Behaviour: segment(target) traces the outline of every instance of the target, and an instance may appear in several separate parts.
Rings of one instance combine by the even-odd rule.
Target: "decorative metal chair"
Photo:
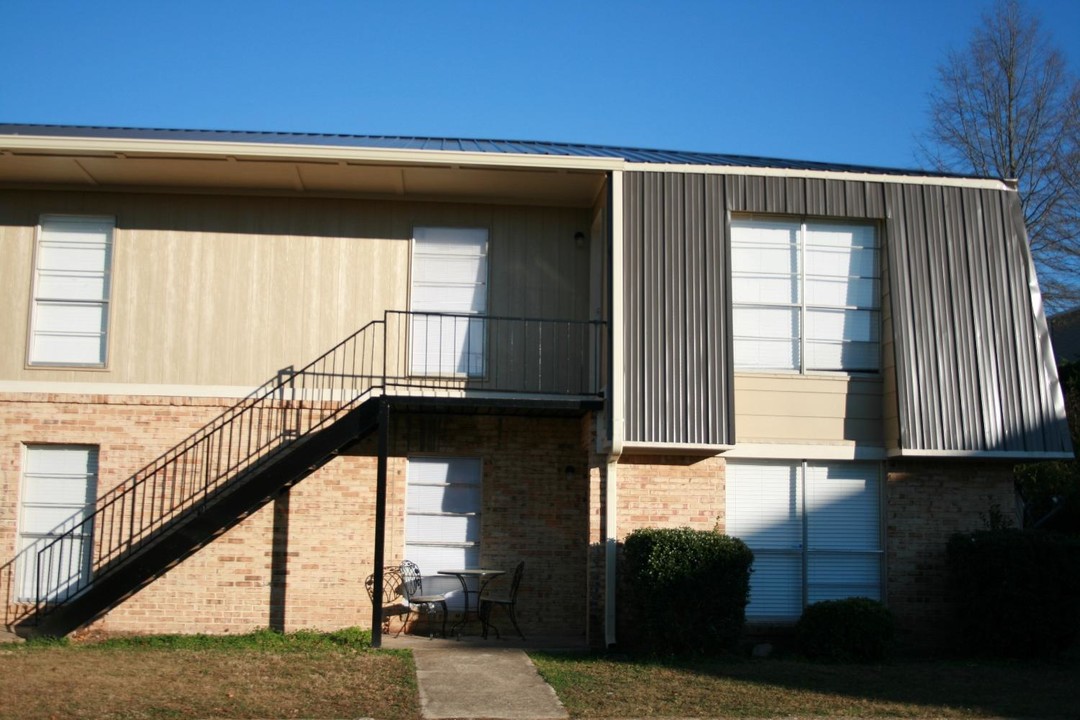
[[[398,566],[388,566],[383,568],[383,578],[382,591],[378,600],[375,595],[375,574],[370,574],[365,581],[365,588],[373,604],[377,602],[381,603],[381,618],[383,633],[389,633],[392,617],[397,616],[401,623],[397,635],[400,635],[405,628],[409,610],[408,605],[402,601],[403,593],[403,578]]]
[[[434,619],[438,609],[441,608],[442,616],[442,636],[446,637],[446,625],[448,614],[447,602],[445,596],[441,594],[424,594],[421,574],[417,565],[409,560],[401,562],[400,571],[402,581],[401,586],[410,614],[415,609],[419,615],[422,607],[426,612],[428,619],[429,638],[433,636]]]
[[[514,570],[508,594],[502,595],[487,592],[479,598],[479,610],[483,628],[483,637],[487,638],[488,628],[494,628],[497,638],[501,638],[498,628],[490,622],[491,612],[496,607],[503,607],[507,613],[514,627],[522,640],[526,639],[516,620],[516,600],[524,569],[525,562],[521,560]]]

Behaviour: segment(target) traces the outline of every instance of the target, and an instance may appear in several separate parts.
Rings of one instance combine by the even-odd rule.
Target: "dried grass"
[[[289,643],[270,649],[241,642],[233,645],[207,642],[203,648],[184,647],[190,642],[137,642],[84,645],[44,645],[0,649],[0,717],[33,720],[39,718],[314,718],[377,717],[381,720],[415,720],[419,715],[414,668],[410,653],[381,651],[330,642]]]

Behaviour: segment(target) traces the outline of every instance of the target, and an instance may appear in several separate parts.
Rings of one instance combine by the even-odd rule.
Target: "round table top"
[[[505,574],[506,570],[496,569],[470,568],[466,569],[452,569],[438,570],[437,573],[447,575],[470,576],[498,575]]]

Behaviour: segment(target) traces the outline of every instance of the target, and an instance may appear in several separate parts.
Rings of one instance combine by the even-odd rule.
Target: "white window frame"
[[[115,221],[111,216],[50,215],[40,216],[35,245],[30,321],[28,326],[26,363],[28,367],[60,367],[105,368],[108,364]],[[43,245],[49,241],[48,236],[53,233],[62,234],[64,226],[102,232],[105,241],[104,266],[99,270],[79,270],[42,268],[44,253]],[[63,336],[100,337],[100,351],[98,360],[88,361],[76,358],[52,357],[38,350],[38,336],[51,333]],[[42,329],[42,316],[49,307],[58,308],[64,306],[79,308],[99,308],[99,322],[95,326],[61,332]],[[78,297],[78,292],[66,295],[56,292],[45,294],[46,278],[51,274],[54,278],[91,279],[96,275],[100,276],[102,287],[101,298]]]
[[[54,546],[65,567],[64,582],[56,587],[46,588],[44,596],[39,598],[37,591],[38,552],[53,542],[55,538],[73,529],[94,510],[98,489],[100,448],[95,445],[30,443],[24,445],[17,539],[19,550],[15,571],[14,597],[17,602],[63,599],[78,592],[91,572],[91,556],[94,529],[92,521],[82,526],[82,531],[71,536],[73,542],[79,542],[80,546],[77,558],[60,544]],[[33,472],[30,467],[35,464],[32,457],[36,452],[57,451],[85,451],[85,471]],[[83,503],[70,501],[60,502],[43,496],[31,485],[52,480],[77,482],[80,478],[85,484],[82,490]],[[29,519],[32,511],[55,510],[53,516],[65,518],[54,527],[43,529]]]
[[[797,296],[794,302],[756,301],[739,301],[733,297],[733,314],[742,309],[789,309],[797,312],[798,332],[794,339],[798,356],[797,366],[775,366],[736,362],[735,371],[751,373],[845,374],[878,375],[881,369],[882,304],[880,228],[878,224],[846,220],[797,218],[757,214],[734,216],[730,223],[732,252],[731,277],[733,292],[739,279],[762,279],[771,275],[773,279],[792,278]],[[829,226],[861,228],[872,232],[873,244],[852,246],[859,250],[870,250],[873,254],[873,275],[853,274],[847,276],[847,281],[867,281],[871,283],[873,296],[871,305],[810,302],[807,292],[807,279],[825,281],[842,277],[837,275],[813,275],[807,272],[808,234],[815,229]],[[873,367],[853,367],[821,368],[809,366],[807,347],[813,342],[808,337],[808,316],[814,313],[842,312],[870,314],[870,339],[865,341],[836,340],[835,344],[872,343],[876,346]],[[797,254],[794,272],[763,273],[760,269],[741,270],[735,257],[739,249],[752,250],[761,246],[737,238],[739,227],[755,224],[773,223],[799,227],[794,249]],[[767,335],[737,335],[733,337],[736,359],[739,354],[740,340],[750,341],[767,339]],[[817,338],[817,345],[833,342],[832,338]]]
[[[410,330],[409,373],[415,376],[482,378],[486,371],[486,323],[483,317],[488,311],[490,231],[486,228],[474,227],[418,226],[413,229],[410,293],[410,311],[422,314],[412,316]],[[455,280],[421,278],[419,266],[423,257],[444,259],[450,262],[478,260],[482,267],[482,277],[470,282]],[[464,241],[479,241],[479,253],[424,253],[423,241],[436,238],[441,234],[449,238],[459,237]],[[469,308],[449,309],[442,304],[445,298],[433,299],[424,291],[441,287],[451,290],[472,289]],[[436,317],[441,312],[475,317]],[[433,340],[437,347],[430,348]]]
[[[770,614],[754,610],[753,588],[755,576],[763,580],[767,570],[758,564],[758,560],[787,558],[797,560],[799,567],[797,585],[791,589],[798,600],[799,614],[807,605],[820,600],[859,596],[867,596],[884,602],[886,598],[886,570],[885,566],[886,524],[884,509],[884,472],[881,463],[857,461],[757,460],[741,459],[726,461],[726,501],[728,534],[738,537],[740,533],[738,516],[739,511],[733,499],[736,483],[746,481],[737,479],[738,466],[771,466],[796,471],[794,495],[788,499],[799,531],[788,547],[756,547],[753,538],[743,538],[755,555],[755,570],[751,577],[751,603],[747,608],[747,617],[750,622],[787,623],[798,620],[797,614]],[[875,548],[836,548],[814,543],[811,537],[811,528],[820,512],[808,501],[811,470],[819,468],[861,469],[874,478],[876,508],[874,514],[866,519],[876,524]],[[816,574],[811,567],[814,561],[830,556],[847,559],[872,558],[877,577],[876,587],[866,593],[829,592],[826,582],[811,582]]]

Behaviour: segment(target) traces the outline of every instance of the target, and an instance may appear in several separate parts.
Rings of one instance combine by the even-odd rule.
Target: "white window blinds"
[[[108,314],[113,225],[112,219],[60,216],[43,216],[41,224],[35,260],[34,298],[29,360],[30,364],[87,365],[104,365],[106,360]]]
[[[806,468],[807,571],[807,603],[849,597],[880,598],[881,537],[879,476],[877,467],[872,465],[844,464],[824,465],[808,464]]]
[[[480,554],[481,462],[479,458],[456,458],[410,458],[408,465],[406,511],[406,542],[405,557],[418,565],[424,575],[431,575],[442,569],[478,567]]]
[[[802,485],[799,468],[782,464],[760,463],[739,463],[737,470],[729,462],[727,476],[727,533],[741,539],[753,550],[755,559],[751,579],[751,601],[746,614],[752,618],[790,618],[800,616],[803,605],[801,584],[803,543],[803,514]]]
[[[876,371],[879,366],[880,282],[876,233],[872,226],[760,219],[733,220],[731,231],[734,353],[736,368],[744,370]]]
[[[58,536],[73,529],[78,529],[69,540],[53,545],[45,556],[42,598],[64,596],[71,589],[77,588],[80,580],[89,572],[92,528],[89,523],[80,525],[92,511],[96,496],[98,468],[98,449],[90,446],[54,445],[28,445],[26,449],[19,523],[19,553],[16,571],[19,601],[34,601],[38,595],[38,551],[47,546]]]
[[[799,618],[806,603],[857,596],[881,598],[881,539],[879,467],[868,463],[727,462],[727,533],[744,540],[755,555],[747,617],[757,621],[789,621]]]
[[[480,376],[484,371],[484,321],[481,316],[487,312],[487,230],[479,228],[416,228],[414,233],[411,308],[413,312],[411,366],[412,373],[428,375],[457,375]]]

